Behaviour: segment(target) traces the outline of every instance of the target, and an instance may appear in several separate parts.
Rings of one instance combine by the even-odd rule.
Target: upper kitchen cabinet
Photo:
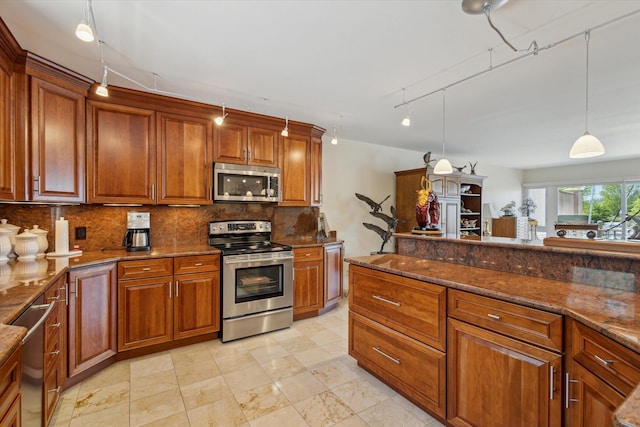
[[[289,125],[289,136],[281,138],[280,158],[282,199],[280,206],[320,206],[322,201],[321,177],[322,171],[322,152],[321,137],[325,130],[316,127],[290,130],[294,126],[290,120]]]
[[[5,46],[6,43],[0,43],[0,199],[5,200],[16,200],[17,185],[16,168],[16,143],[14,135],[14,126],[15,106],[14,102],[15,93],[13,63],[12,55],[13,51],[9,45]],[[4,37],[0,37],[0,41],[5,42],[6,34]],[[0,26],[0,31],[7,29],[4,26]],[[9,34],[10,40],[16,41]]]
[[[322,140],[320,137],[312,136],[311,141],[311,168],[310,173],[311,183],[311,206],[322,206]]]
[[[157,113],[158,156],[157,197],[157,204],[197,204],[202,205],[211,203],[212,171],[212,145],[213,125],[209,118],[188,116],[165,113]]]
[[[226,120],[223,124],[215,127],[214,148],[214,162],[252,165],[257,166],[278,167],[278,136],[279,132],[277,130],[248,126]]]
[[[88,203],[122,203],[151,204],[155,203],[156,177],[156,163],[155,112],[152,110],[95,101],[88,101],[87,137]]]
[[[18,144],[24,144],[25,161],[17,163],[25,166],[21,177],[24,190],[19,193],[19,200],[47,202],[85,202],[85,94],[91,83],[89,79],[28,52],[19,56],[16,66],[18,79],[16,100],[18,115],[16,138]]]

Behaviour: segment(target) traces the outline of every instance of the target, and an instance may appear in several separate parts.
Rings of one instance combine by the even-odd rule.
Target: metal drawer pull
[[[58,355],[60,352],[60,350],[55,350],[55,351],[48,353],[51,355]]]
[[[142,271],[149,271],[152,269],[149,267],[144,267],[143,266]]]
[[[595,359],[602,363],[605,366],[610,367],[608,366],[614,363],[614,360],[610,360],[604,359],[598,356],[599,355],[594,355]]]
[[[378,295],[372,295],[372,299],[373,298],[377,300],[391,304],[398,307],[401,305],[400,303],[389,300]]]
[[[490,313],[486,315],[491,318],[496,320],[500,320],[500,316],[496,314],[492,314]]]
[[[52,327],[59,328],[61,326],[61,322],[58,322],[54,324],[49,325]]]
[[[554,383],[554,378],[555,370],[554,366],[550,365],[550,379],[549,377],[550,386],[549,390],[550,400],[553,400],[554,398],[554,390],[555,392]]]
[[[196,267],[201,266],[202,266],[202,263],[198,262],[199,263],[195,263],[195,265]]]
[[[58,295],[53,297],[48,297],[47,300],[56,300],[56,301],[60,299],[60,296]]]
[[[576,399],[570,398],[570,383],[576,383],[579,381],[577,380],[571,380],[570,378],[570,374],[567,372],[565,375],[565,408],[569,409],[570,402],[578,402],[578,399]]]
[[[47,391],[50,393],[60,393],[61,389],[61,387],[59,386],[54,389],[51,389]]]
[[[400,364],[400,359],[395,358],[387,354],[378,348],[376,347],[372,347],[373,350],[392,361],[397,364]]]

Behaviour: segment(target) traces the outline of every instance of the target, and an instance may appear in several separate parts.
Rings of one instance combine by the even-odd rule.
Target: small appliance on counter
[[[127,251],[150,251],[150,212],[128,212],[127,217],[127,230],[123,239],[122,246],[125,246]]]

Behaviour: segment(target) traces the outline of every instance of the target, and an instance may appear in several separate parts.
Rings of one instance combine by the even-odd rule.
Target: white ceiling
[[[402,88],[406,88],[406,100],[426,94],[489,68],[491,47],[493,67],[526,54],[512,52],[490,28],[484,16],[463,13],[460,0],[401,1],[295,0],[216,1],[198,0],[92,0],[99,37],[105,42],[104,59],[108,66],[149,87],[154,87],[153,73],[158,74],[157,89],[212,104],[307,122],[326,128],[330,136],[335,125],[339,138],[433,153],[438,158],[442,149],[442,96],[440,92],[410,104],[412,125],[408,128],[399,125],[407,109],[393,107],[403,101]],[[526,49],[534,39],[540,48],[577,34],[573,39],[446,89],[446,153],[453,159],[514,167],[523,169],[626,158],[640,158],[640,12],[597,29],[598,25],[640,9],[640,0],[513,0],[491,14],[494,23],[518,49]],[[0,14],[22,47],[100,82],[102,74],[98,44],[80,42],[73,32],[84,14],[85,0],[0,0]],[[603,142],[608,152],[602,157],[586,160],[569,160],[568,149],[585,128],[585,72],[586,44],[582,32],[591,28],[589,130]],[[111,73],[109,83],[137,89],[141,88]]]

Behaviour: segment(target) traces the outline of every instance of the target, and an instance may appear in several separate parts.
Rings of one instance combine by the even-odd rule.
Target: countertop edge
[[[0,324],[0,365],[4,364],[9,357],[21,344],[21,340],[26,336],[27,330],[26,328],[20,326],[16,326]]]

